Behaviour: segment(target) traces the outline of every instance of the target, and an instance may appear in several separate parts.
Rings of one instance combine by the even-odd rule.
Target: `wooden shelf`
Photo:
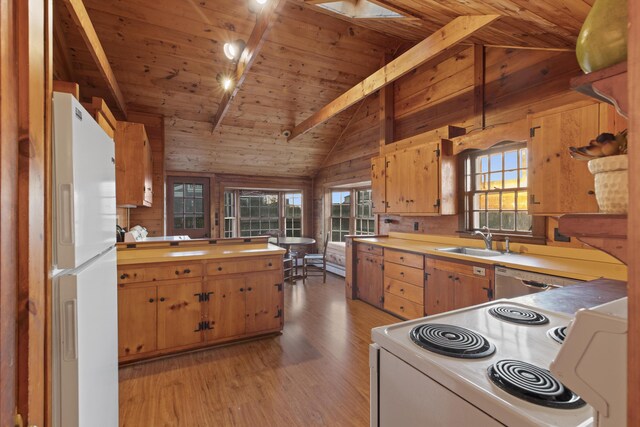
[[[582,242],[588,245],[601,250],[611,255],[626,264],[628,259],[627,248],[627,215],[591,214],[570,214],[559,217],[559,232],[565,235],[575,237]]]
[[[570,82],[571,88],[576,91],[599,100],[606,102],[615,106],[617,111],[626,118],[628,118],[628,101],[627,78],[627,63],[626,61],[598,71],[573,78]]]

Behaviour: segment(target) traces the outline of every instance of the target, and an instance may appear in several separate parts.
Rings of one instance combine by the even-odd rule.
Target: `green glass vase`
[[[585,73],[593,72],[624,61],[627,57],[628,8],[626,0],[596,0],[591,9],[583,25],[576,44],[576,53],[579,65]]]

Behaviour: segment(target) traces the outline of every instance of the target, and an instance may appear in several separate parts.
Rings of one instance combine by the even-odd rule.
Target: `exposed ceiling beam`
[[[469,37],[476,32],[498,19],[500,15],[482,15],[478,16],[463,16],[456,18],[436,32],[404,53],[322,108],[294,128],[291,135],[288,139],[289,141],[305,133],[343,111],[376,91],[398,79],[417,67],[425,63]]]
[[[232,101],[237,94],[249,71],[260,51],[269,32],[286,0],[269,0],[264,6],[257,19],[256,24],[237,63],[233,78],[234,84],[232,89],[224,94],[221,100],[213,120],[213,125],[212,134],[217,128],[228,111]]]
[[[116,103],[118,108],[126,118],[127,114],[126,105],[123,96],[102,46],[82,0],[63,0],[74,22],[78,28],[82,37],[86,44],[91,55],[96,63],[100,73],[105,80],[108,88]]]

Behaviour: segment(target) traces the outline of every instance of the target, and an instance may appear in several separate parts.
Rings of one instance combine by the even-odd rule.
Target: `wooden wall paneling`
[[[19,134],[18,119],[19,95],[18,88],[17,45],[16,41],[18,34],[15,19],[16,1],[4,1],[0,2],[0,91],[1,95],[0,100],[0,201],[0,257],[2,264],[0,271],[0,349],[0,395],[0,425],[13,425],[17,404],[18,375],[16,367],[17,352],[18,288],[18,230],[15,225],[18,221],[18,143]]]
[[[628,373],[627,387],[628,395],[628,413],[627,424],[631,426],[640,425],[640,261],[637,255],[640,251],[640,188],[637,177],[640,172],[640,144],[629,144],[629,205],[627,241],[629,254],[628,275],[628,310],[629,314],[627,359]],[[639,139],[640,133],[640,2],[632,1],[628,3],[630,24],[629,29],[628,62],[629,118],[629,137],[631,141]]]
[[[81,35],[85,42],[89,51],[94,59],[100,73],[104,79],[109,90],[114,99],[117,106],[126,119],[127,115],[127,110],[123,95],[117,82],[111,66],[82,0],[62,0],[65,4],[69,13],[77,26]]]
[[[17,78],[19,99],[17,121],[19,129],[18,147],[19,151],[17,184],[19,193],[17,226],[18,234],[18,292],[17,319],[18,351],[16,363],[18,370],[18,392],[17,409],[27,425],[44,425],[46,421],[48,382],[48,333],[50,312],[48,308],[50,282],[47,269],[51,266],[51,254],[48,247],[51,237],[51,221],[50,202],[51,120],[52,70],[51,51],[52,47],[51,2],[44,0],[16,1],[17,64],[18,68]]]
[[[406,52],[322,108],[294,128],[291,135],[288,139],[290,141],[329,119],[372,93],[402,77],[417,67],[431,60],[496,20],[501,16],[497,15],[487,15],[485,16],[462,16],[458,17]]]
[[[129,211],[129,226],[140,225],[146,227],[150,237],[165,236],[165,185],[164,160],[165,154],[164,117],[160,115],[130,111],[128,117],[129,122],[141,123],[145,125],[145,129],[152,149],[153,169],[153,200],[152,207],[143,207],[131,208]]]

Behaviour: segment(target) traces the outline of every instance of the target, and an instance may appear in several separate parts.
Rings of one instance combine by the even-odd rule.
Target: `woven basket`
[[[618,155],[589,160],[588,165],[589,171],[594,175],[596,199],[602,213],[617,214],[626,214],[628,209],[628,155]]]

